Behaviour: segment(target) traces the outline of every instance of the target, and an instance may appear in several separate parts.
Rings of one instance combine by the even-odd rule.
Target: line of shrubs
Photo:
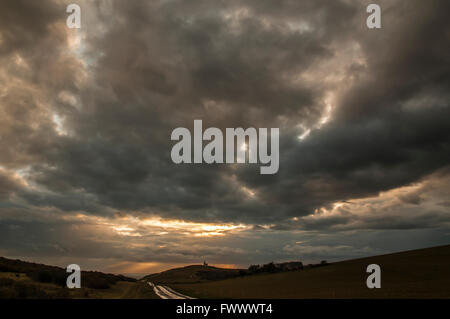
[[[238,272],[242,276],[255,274],[262,273],[274,273],[290,271],[301,270],[305,268],[313,268],[328,265],[328,263],[324,260],[317,264],[309,264],[305,267],[301,261],[288,262],[280,263],[269,262],[271,263],[263,264],[262,266],[258,264],[254,265],[250,265],[247,270],[243,269]]]

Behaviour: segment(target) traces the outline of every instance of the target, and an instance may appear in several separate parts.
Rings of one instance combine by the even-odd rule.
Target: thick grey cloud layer
[[[48,248],[36,248],[37,255],[56,248],[50,244],[52,235],[44,231],[39,211],[57,210],[54,222],[61,239],[70,223],[58,219],[80,213],[115,220],[117,212],[145,219],[152,216],[196,222],[245,224],[253,227],[254,233],[303,230],[335,232],[339,227],[357,229],[402,229],[437,228],[440,235],[448,224],[448,185],[450,96],[450,27],[446,13],[450,11],[449,1],[381,1],[383,25],[382,30],[368,30],[365,25],[367,3],[356,1],[250,1],[103,1],[97,2],[81,1],[83,26],[80,31],[66,29],[65,1],[17,1],[0,4],[0,200],[2,236],[9,236],[7,229],[28,229],[22,238],[2,240],[5,250],[26,255],[29,239],[40,238]],[[170,159],[170,132],[177,127],[192,127],[194,119],[202,119],[205,126],[226,127],[281,127],[280,172],[273,176],[262,176],[255,165],[174,165]],[[322,209],[331,209],[335,203],[375,197],[380,193],[416,184],[428,185],[432,182],[447,191],[433,189],[432,203],[409,192],[391,206],[382,221],[341,211],[312,220],[309,215]],[[76,235],[81,253],[90,246],[121,259],[113,242],[99,244],[98,238],[86,241]],[[292,253],[300,251],[287,239],[278,234],[283,252]],[[148,246],[145,260],[153,260],[165,255]],[[32,212],[28,222],[14,228],[15,220]],[[409,216],[408,205],[416,205],[418,211]],[[183,262],[183,256],[161,258]],[[183,239],[175,237],[165,239],[173,244]],[[231,241],[223,245],[234,251],[236,247]],[[444,243],[447,237],[438,237],[435,243]],[[262,236],[259,249],[268,242]],[[260,256],[274,256],[272,252],[263,252]]]

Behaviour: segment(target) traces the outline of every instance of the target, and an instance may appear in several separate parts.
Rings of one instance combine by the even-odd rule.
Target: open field
[[[173,269],[157,274],[149,275],[138,281],[126,277],[96,272],[82,272],[82,289],[67,289],[59,281],[61,268],[1,258],[0,273],[0,298],[54,298],[135,299],[144,298],[148,299],[159,298],[147,283],[149,281],[167,286],[182,294],[197,298],[450,298],[450,245],[339,262],[316,267],[307,267],[302,270],[287,271],[272,274],[264,273],[242,276],[238,269],[224,269],[208,266],[196,265]],[[369,264],[378,264],[381,268],[381,289],[367,289],[366,284],[367,275],[366,269]]]
[[[169,284],[170,287],[179,292],[197,298],[450,298],[450,246],[444,246],[352,260],[329,264],[327,266],[273,274],[261,274],[224,280],[189,284]],[[381,266],[381,289],[367,289],[366,284],[367,275],[366,266],[374,263]]]
[[[157,284],[164,283],[164,284],[175,283],[193,283],[209,281],[221,280],[239,276],[239,269],[231,269],[219,268],[210,266],[196,265],[191,265],[184,267],[171,269],[163,272],[149,275],[144,277],[143,279]]]

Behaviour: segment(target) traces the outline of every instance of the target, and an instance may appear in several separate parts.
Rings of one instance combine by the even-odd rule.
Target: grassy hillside
[[[123,276],[90,271],[82,271],[81,276],[81,282],[82,288],[78,289],[68,289],[66,286],[66,279],[68,275],[64,268],[9,259],[0,257],[0,299],[19,298],[112,298],[158,298],[150,287],[142,282],[138,282],[134,279]]]
[[[211,282],[205,282],[189,284],[171,284],[170,287],[184,294],[200,298],[450,298],[450,246],[439,247],[417,250],[334,263],[327,266],[274,274],[261,274]],[[381,266],[381,289],[367,289],[366,284],[367,275],[366,270],[368,265],[373,263]]]
[[[196,265],[186,266],[186,267],[170,269],[170,270],[155,274],[149,275],[143,278],[143,280],[152,282],[157,284],[182,283],[193,283],[209,281],[220,280],[235,277],[239,275],[239,269],[227,269],[214,267],[210,266]]]

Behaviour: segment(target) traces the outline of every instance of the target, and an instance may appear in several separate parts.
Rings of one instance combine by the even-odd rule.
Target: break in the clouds
[[[71,262],[112,270],[134,272],[206,260],[219,264],[239,265],[274,260],[343,258],[448,243],[450,231],[449,189],[450,47],[449,1],[377,1],[382,8],[382,28],[369,30],[366,25],[368,1],[277,1],[259,0],[237,1],[81,1],[82,29],[67,29],[66,1],[3,1],[0,7],[0,254],[60,263]],[[172,130],[177,127],[192,128],[194,119],[201,119],[206,127],[280,127],[280,171],[272,176],[260,175],[256,165],[175,165],[170,158]]]

